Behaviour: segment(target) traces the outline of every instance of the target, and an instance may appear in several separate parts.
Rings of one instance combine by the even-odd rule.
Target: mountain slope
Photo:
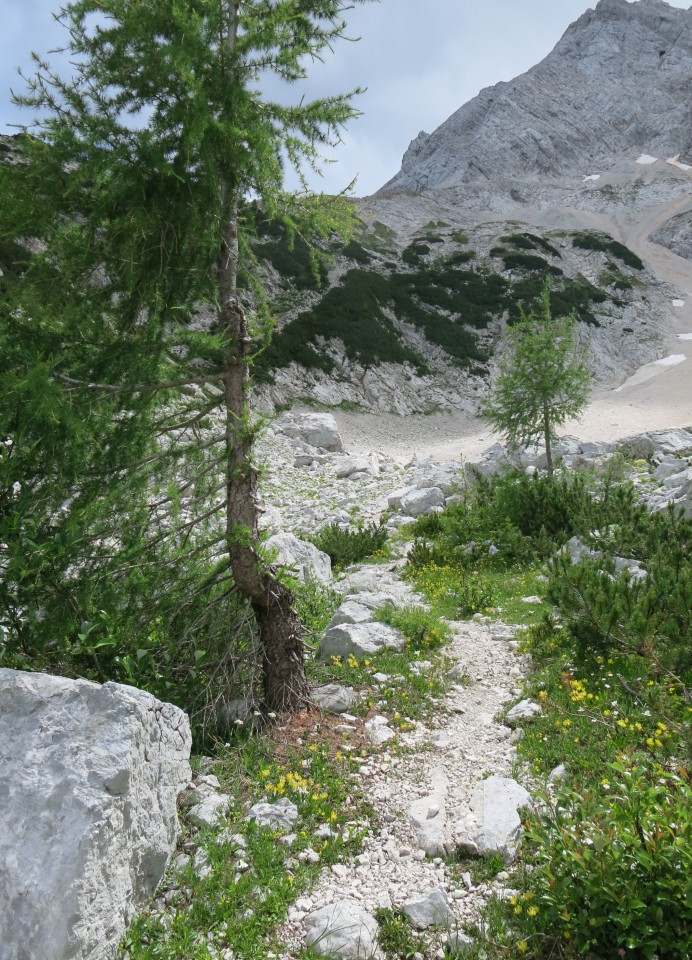
[[[455,113],[430,135],[422,133],[412,142],[403,159],[401,171],[383,187],[381,192],[401,189],[417,191],[492,181],[587,175],[611,166],[624,156],[634,157],[643,152],[656,156],[692,158],[692,10],[673,8],[661,0],[602,0],[570,26],[555,48],[542,62],[514,80],[487,88]]]

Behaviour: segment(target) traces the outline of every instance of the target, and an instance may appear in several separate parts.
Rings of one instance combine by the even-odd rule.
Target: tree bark
[[[548,476],[552,479],[553,475],[553,464],[551,440],[550,419],[547,407],[544,406],[544,423],[543,425]]]
[[[305,672],[301,621],[295,608],[293,594],[278,578],[259,553],[257,470],[252,461],[254,435],[248,400],[250,384],[249,359],[253,346],[243,308],[238,296],[237,283],[239,254],[238,241],[238,187],[230,182],[223,182],[220,187],[223,228],[217,275],[219,300],[218,325],[226,340],[223,376],[225,418],[226,482],[226,546],[230,566],[236,585],[252,606],[257,622],[262,653],[264,704],[267,710],[278,712],[294,711],[309,702],[309,687]],[[237,32],[237,15],[240,4],[232,0],[228,5],[227,49],[232,58]]]

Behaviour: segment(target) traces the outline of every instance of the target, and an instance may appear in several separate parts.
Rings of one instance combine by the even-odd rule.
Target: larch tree
[[[555,430],[569,419],[579,416],[588,402],[590,377],[585,362],[585,351],[577,341],[575,314],[554,319],[551,309],[549,284],[546,280],[537,308],[527,313],[520,304],[520,319],[506,329],[506,343],[489,396],[481,410],[481,416],[488,421],[510,446],[528,445],[542,441],[545,447],[548,473],[552,477],[554,469],[553,448],[556,437]]]
[[[284,106],[263,95],[262,82],[270,73],[289,85],[304,78],[308,62],[320,59],[345,32],[344,13],[363,0],[77,0],[60,10],[72,74],[63,78],[39,57],[26,94],[16,98],[38,116],[22,148],[22,158],[0,186],[8,202],[0,220],[2,238],[27,238],[17,281],[5,295],[10,321],[33,342],[24,355],[25,375],[15,378],[5,434],[17,431],[29,375],[39,375],[59,396],[49,403],[48,421],[93,420],[90,443],[81,440],[79,462],[64,483],[71,496],[61,515],[82,518],[71,525],[103,557],[109,529],[104,517],[104,477],[112,481],[111,514],[124,517],[116,548],[121,552],[130,528],[151,545],[174,537],[176,556],[214,561],[193,583],[205,609],[240,591],[254,610],[262,662],[263,703],[268,711],[291,711],[309,700],[301,626],[291,592],[260,554],[257,468],[252,458],[256,427],[249,404],[251,365],[266,339],[267,323],[250,238],[250,200],[267,216],[308,237],[326,236],[353,216],[344,197],[310,196],[304,172],[320,167],[320,150],[336,141],[344,124],[356,115],[352,92]],[[150,466],[164,459],[173,470],[166,493],[153,505]],[[284,192],[284,167],[296,169],[304,189],[296,196]],[[84,512],[101,497],[101,519],[86,538]],[[166,509],[170,518],[152,533],[143,523]],[[194,505],[175,526],[169,515],[182,502]],[[137,536],[133,531],[130,556],[143,556]],[[221,527],[210,528],[220,509],[226,515]],[[137,522],[127,515],[127,501],[137,506]],[[54,530],[59,497],[50,509]],[[25,437],[32,427],[22,420]]]

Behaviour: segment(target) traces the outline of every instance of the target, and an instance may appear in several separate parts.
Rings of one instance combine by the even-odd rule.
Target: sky
[[[546,57],[569,25],[596,3],[585,0],[426,0],[382,0],[357,7],[347,15],[350,36],[359,42],[339,42],[325,61],[310,66],[308,79],[287,92],[268,87],[267,93],[278,99],[321,96],[363,87],[367,90],[355,101],[362,115],[350,123],[339,146],[330,155],[321,178],[311,178],[312,188],[335,194],[356,178],[355,195],[364,196],[374,192],[398,171],[407,145],[423,130],[429,133],[484,87],[510,80]],[[29,52],[43,54],[59,44],[64,34],[49,13],[59,6],[51,0],[3,0],[3,28],[0,37],[0,131],[9,133],[10,125],[29,121],[30,115],[12,106],[10,89],[20,92],[25,88],[16,68],[31,72]],[[669,0],[671,6],[688,9],[690,0]]]

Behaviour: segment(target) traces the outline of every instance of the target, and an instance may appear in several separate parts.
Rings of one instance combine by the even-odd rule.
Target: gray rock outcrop
[[[679,155],[689,163],[692,146],[692,117],[689,110],[690,63],[692,59],[692,10],[674,9],[662,0],[602,0],[570,26],[555,48],[543,61],[516,79],[487,88],[457,111],[430,135],[419,134],[403,157],[401,171],[382,188],[382,193],[397,189],[418,191],[491,181],[591,174],[625,156],[635,159],[641,152],[667,159]]]
[[[275,429],[289,437],[300,440],[313,447],[333,452],[343,452],[343,443],[335,419],[330,413],[284,413],[275,423]]]
[[[405,637],[401,632],[388,625],[375,622],[368,623],[342,624],[328,628],[319,645],[320,656],[325,659],[334,656],[345,657],[352,653],[355,657],[372,655],[386,649],[402,650],[405,644]]]
[[[0,824],[0,954],[4,960],[110,960],[137,906],[147,901],[157,887],[175,847],[178,828],[176,800],[189,781],[190,727],[181,710],[135,688],[109,682],[103,686],[90,682],[0,669]]]
[[[414,899],[403,904],[402,910],[410,919],[412,926],[419,930],[435,927],[451,928],[455,921],[455,917],[449,906],[444,890],[438,887]]]

